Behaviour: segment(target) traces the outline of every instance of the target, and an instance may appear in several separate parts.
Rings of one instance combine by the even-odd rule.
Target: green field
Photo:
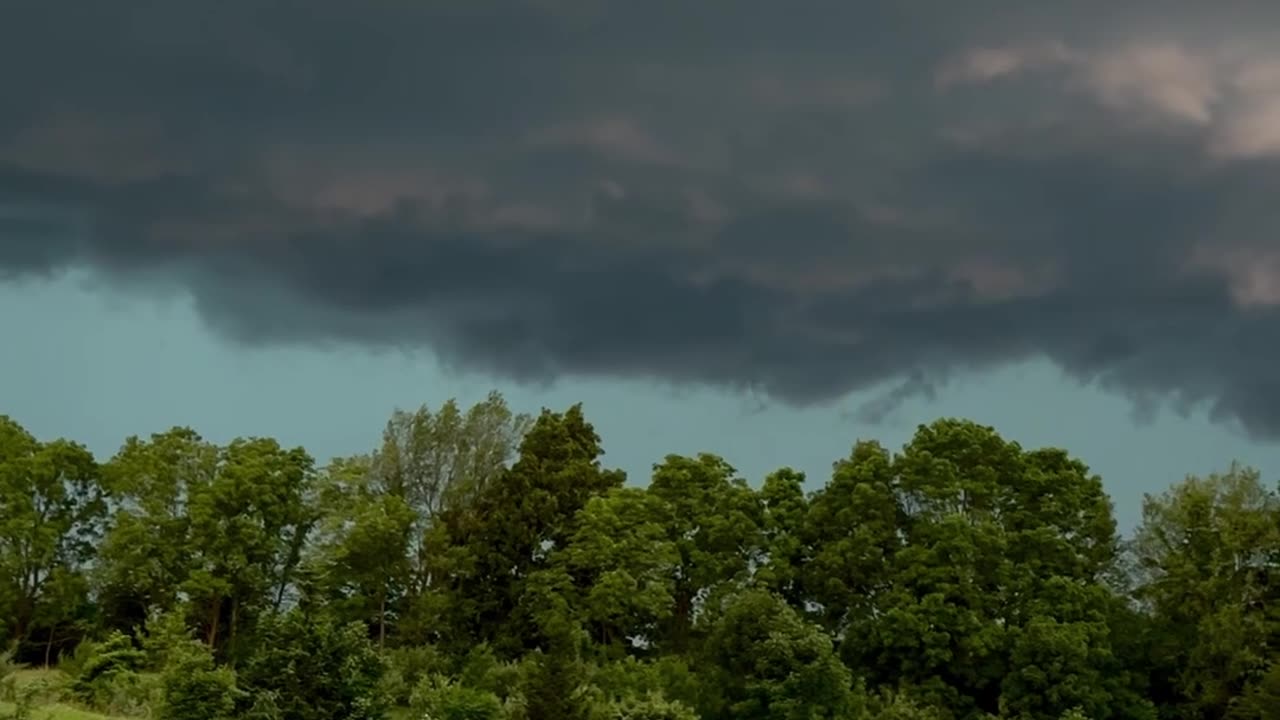
[[[20,692],[36,685],[42,685],[48,689],[38,694],[31,715],[32,720],[102,720],[109,717],[67,704],[56,700],[60,688],[66,684],[66,675],[59,670],[31,669],[22,669],[13,674],[15,689]],[[0,717],[11,717],[17,706],[12,702],[0,701]]]
[[[36,685],[42,685],[45,689],[39,693],[31,710],[30,720],[117,720],[131,716],[110,715],[94,712],[60,700],[63,695],[62,690],[68,681],[67,674],[57,669],[27,668],[13,673],[14,688],[19,692]],[[387,720],[408,720],[412,713],[408,708],[395,707],[387,712]],[[15,702],[0,700],[0,720],[6,720],[12,716],[16,708]]]
[[[32,709],[31,720],[102,720],[110,717],[85,710],[61,703],[55,703],[46,705],[39,705]],[[14,703],[0,702],[0,714],[8,718],[15,709]]]

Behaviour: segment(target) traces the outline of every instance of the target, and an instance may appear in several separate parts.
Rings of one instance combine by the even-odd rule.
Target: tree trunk
[[[56,624],[50,628],[46,644],[44,656],[44,667],[47,671],[51,666],[51,655],[55,637]]]
[[[238,620],[238,611],[239,607],[238,596],[233,596],[231,603],[231,610],[229,622],[228,643],[232,645],[231,650],[234,654],[234,643],[236,635]]]
[[[297,568],[306,539],[312,528],[313,523],[309,522],[300,526],[296,529],[290,544],[289,556],[282,570],[277,587],[273,603],[273,611],[278,612],[283,603],[285,593],[292,579],[293,573]]]
[[[387,594],[385,585],[380,589],[379,610],[379,652],[382,653],[385,648],[386,624],[386,614]]]
[[[690,592],[683,590],[677,590],[676,607],[673,616],[672,650],[677,653],[682,653],[687,649],[691,622],[693,599]]]
[[[218,627],[220,623],[221,596],[211,601],[210,607],[209,624],[210,625],[207,634],[207,643],[211,651],[215,649],[218,631]]]
[[[18,602],[16,606],[13,645],[20,649],[21,645],[27,641],[31,623],[34,612],[35,602],[29,598],[23,597]]]

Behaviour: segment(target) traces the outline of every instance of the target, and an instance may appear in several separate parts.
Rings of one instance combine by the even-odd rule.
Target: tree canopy
[[[648,478],[628,478],[606,463],[603,444],[581,405],[523,416],[495,392],[469,409],[455,403],[392,414],[379,445],[366,454],[318,463],[308,451],[253,436],[215,444],[188,427],[127,439],[113,457],[99,459],[70,439],[37,439],[14,420],[0,415],[0,626],[20,662],[69,667],[82,703],[106,702],[102,684],[138,683],[158,672],[155,713],[170,718],[379,718],[401,706],[434,718],[670,718],[716,720],[985,719],[1210,720],[1280,718],[1280,496],[1255,470],[1230,463],[1221,474],[1186,478],[1145,499],[1141,525],[1128,537],[1120,536],[1102,479],[1063,448],[1028,449],[975,422],[945,418],[924,426],[897,452],[862,439],[820,479],[783,467],[762,478],[743,478],[727,459],[709,453],[661,458]]]

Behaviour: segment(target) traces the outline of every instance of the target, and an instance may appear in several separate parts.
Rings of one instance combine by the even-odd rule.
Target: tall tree
[[[414,514],[409,551],[415,589],[420,594],[431,585],[431,549],[428,544],[429,531],[439,514],[449,508],[465,506],[481,495],[487,487],[513,460],[517,447],[532,422],[527,415],[514,414],[501,394],[492,391],[485,399],[463,412],[455,399],[448,400],[435,412],[425,405],[412,412],[395,410],[386,426],[381,447],[373,456],[373,471],[385,492],[401,499]]]
[[[888,591],[893,580],[891,562],[902,543],[901,525],[904,517],[895,493],[895,479],[890,453],[875,442],[858,442],[849,457],[834,464],[831,481],[815,492],[810,501],[802,532],[803,543],[811,548],[809,560],[798,569],[805,600],[813,603],[824,627],[835,636],[842,637],[850,624],[867,621],[873,617],[876,601]]]
[[[591,501],[579,515],[578,531],[564,553],[581,595],[582,613],[593,635],[613,656],[641,649],[680,654],[690,649],[695,623],[704,606],[750,581],[751,573],[767,561],[766,540],[775,540],[782,553],[791,551],[782,535],[762,535],[762,505],[749,487],[721,457],[705,454],[692,458],[672,455],[655,468],[653,482],[645,489],[623,488]],[[792,504],[791,489],[775,487],[785,483],[779,475],[768,487],[780,503]],[[788,514],[780,505],[773,506],[776,521]],[[778,579],[788,575],[779,565],[771,568]]]
[[[1077,705],[1103,718],[1132,691],[1124,684],[1079,687],[1042,705],[1023,701],[1034,682],[1006,682],[1027,662],[1055,668],[1073,662],[1071,676],[1112,679],[1104,574],[1115,554],[1114,520],[1100,481],[1083,464],[1056,450],[1025,451],[987,427],[959,420],[942,420],[923,427],[890,463],[884,454],[862,448],[861,463],[836,469],[853,475],[854,482],[832,482],[870,500],[860,513],[856,502],[848,505],[853,523],[868,540],[852,545],[854,559],[884,557],[889,576],[869,563],[861,566],[875,582],[861,584],[870,592],[868,601],[855,600],[844,626],[843,653],[848,662],[866,669],[868,680],[875,686],[914,686],[917,693],[959,718],[996,714],[1005,706],[1032,718],[1054,718]],[[838,531],[837,542],[850,543],[850,533]],[[825,513],[826,499],[813,504]]]
[[[646,489],[625,486],[590,500],[579,515],[579,527],[567,548],[559,556],[567,565],[567,572],[583,590],[577,601],[591,637],[606,656],[616,658],[657,642],[675,610],[677,581],[682,558],[668,527],[668,509],[661,499]]]
[[[552,568],[551,554],[567,546],[579,526],[578,512],[592,499],[622,485],[626,476],[621,471],[604,469],[599,461],[603,453],[599,436],[585,417],[579,404],[560,414],[545,409],[522,440],[517,463],[491,481],[470,505],[449,510],[436,530],[442,552],[436,556],[448,584],[440,594],[456,642],[489,641],[498,651],[513,657],[547,642],[538,626],[540,595],[526,591],[562,585],[562,580],[543,573]]]
[[[411,565],[407,552],[415,518],[413,511],[401,496],[380,491],[370,470],[368,457],[338,458],[324,472],[323,515],[311,564],[322,580],[329,604],[343,615],[369,623],[375,630],[379,648],[385,647],[388,629],[400,600],[409,587]]]
[[[74,598],[81,574],[94,553],[106,507],[97,463],[85,447],[65,440],[41,443],[8,416],[0,416],[0,588],[0,601],[4,601],[0,614],[10,637],[20,645],[29,640],[37,619],[45,626],[46,646],[53,641],[53,633],[75,606]]]
[[[1197,717],[1224,718],[1233,700],[1244,693],[1280,655],[1271,608],[1276,599],[1274,564],[1280,556],[1280,501],[1255,470],[1234,464],[1226,473],[1187,479],[1162,495],[1145,498],[1142,524],[1135,536],[1134,551],[1139,563],[1139,596],[1152,614],[1160,636],[1152,651],[1157,661],[1156,677],[1171,695]]]
[[[305,505],[314,479],[312,458],[301,448],[286,449],[270,438],[235,439],[223,451],[213,481],[192,493],[188,504],[192,548],[191,569],[181,588],[205,614],[200,622],[210,646],[217,647],[220,632],[225,626],[227,643],[234,643],[245,615],[268,608],[296,567],[298,536],[312,519]]]
[[[762,533],[761,544],[762,556],[756,560],[756,582],[787,600],[796,609],[805,610],[807,599],[801,574],[810,559],[812,548],[805,541],[805,527],[809,509],[809,501],[804,492],[805,474],[785,467],[770,474],[765,479],[759,493],[759,499],[762,506],[761,529]]]
[[[181,584],[188,579],[193,551],[189,512],[190,499],[212,484],[218,471],[220,449],[189,428],[178,427],[143,439],[131,436],[103,468],[104,479],[115,495],[115,510],[101,547],[96,574],[99,593],[109,624],[122,631],[145,623],[151,616],[174,610],[179,605]]]
[[[755,562],[761,557],[761,521],[760,506],[751,488],[723,458],[709,454],[701,454],[695,458],[671,455],[655,468],[649,491],[664,504],[662,523],[680,558],[675,570],[674,605],[668,622],[657,642],[668,651],[680,653],[689,649],[695,621],[703,606],[747,582]]]

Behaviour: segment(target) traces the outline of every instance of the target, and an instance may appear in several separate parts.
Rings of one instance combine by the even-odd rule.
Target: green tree
[[[1245,693],[1233,700],[1227,716],[1234,720],[1280,720],[1280,662],[1272,662],[1267,669]]]
[[[709,696],[702,717],[741,720],[808,720],[849,718],[861,709],[861,702],[854,692],[852,675],[836,655],[831,639],[816,625],[804,619],[780,597],[763,590],[749,590],[729,600],[726,608],[716,620],[704,648],[705,674],[709,676]]]
[[[191,552],[189,573],[179,587],[205,615],[199,619],[208,645],[219,648],[220,630],[226,628],[226,643],[234,646],[245,616],[270,607],[281,595],[300,558],[297,550],[312,520],[307,502],[314,476],[312,459],[302,448],[284,449],[274,439],[236,439],[220,453],[220,461],[212,480],[189,494],[187,506]]]
[[[336,459],[326,470],[323,514],[312,559],[313,569],[322,577],[329,606],[341,609],[341,615],[366,622],[375,629],[380,649],[385,647],[388,627],[399,601],[410,588],[410,559],[407,554],[414,523],[414,513],[401,496],[379,491],[367,457]]]
[[[571,599],[595,642],[611,658],[637,651],[683,652],[689,648],[695,621],[703,605],[734,587],[745,584],[762,557],[761,507],[751,490],[720,457],[705,454],[695,458],[670,456],[656,468],[649,488],[620,488],[590,500],[577,517],[577,530],[565,548],[551,557],[562,564],[570,587],[580,591]]]
[[[655,693],[608,702],[601,714],[603,720],[698,720],[698,716],[692,709],[677,701],[667,699],[660,693]]]
[[[379,682],[384,666],[361,623],[340,624],[325,616],[309,616],[295,609],[282,615],[268,615],[262,619],[253,652],[238,672],[240,688],[246,692],[247,701],[272,708],[280,720],[374,720],[381,717],[385,709],[385,700],[379,691]]]
[[[543,653],[540,649],[528,654],[520,661],[519,673],[512,705],[514,720],[535,720],[554,718],[558,720],[590,720],[596,709],[587,667],[576,657],[558,648],[559,652]]]
[[[236,674],[227,667],[218,667],[209,648],[200,643],[188,640],[171,647],[160,677],[161,699],[157,715],[162,720],[230,720],[236,717],[236,706],[241,694],[236,685]]]
[[[447,509],[466,506],[482,494],[490,483],[507,468],[531,422],[527,415],[513,413],[500,393],[492,392],[485,399],[463,412],[455,399],[449,399],[435,412],[425,405],[412,412],[397,409],[386,424],[381,447],[372,459],[372,469],[383,491],[400,499],[414,513],[408,552],[416,594],[425,592],[432,582],[430,530],[438,516]]]
[[[146,667],[146,654],[140,649],[132,638],[118,631],[112,631],[102,642],[89,645],[83,653],[84,660],[72,680],[70,688],[74,696],[80,701],[103,712],[128,713],[139,710],[146,705],[149,688],[140,673]]]
[[[585,590],[578,601],[582,618],[587,624],[592,638],[607,656],[616,657],[636,648],[636,641],[655,640],[674,611],[676,586],[681,557],[666,525],[667,508],[660,498],[645,489],[627,487],[614,489],[606,495],[591,499],[580,513],[578,530],[562,555],[572,575]]]
[[[1034,675],[1046,668],[1071,667],[1059,677],[1102,677],[1111,670],[1104,577],[1116,554],[1114,520],[1099,478],[1058,449],[1026,451],[986,427],[965,421],[942,420],[921,428],[892,461],[872,446],[857,447],[851,462],[839,468],[830,492],[840,486],[861,502],[815,499],[815,543],[825,545],[821,530],[834,528],[837,542],[849,546],[854,564],[818,555],[818,562],[854,582],[829,587],[843,618],[843,655],[852,666],[864,668],[873,687],[911,686],[920,698],[961,718],[999,713],[1002,704],[1033,717],[1053,718],[1077,705],[1103,710],[1132,691],[1124,685],[1092,689],[1055,686],[1056,696],[1044,696],[1046,685],[1056,681]],[[831,525],[830,504],[843,509],[850,531]],[[1019,666],[1030,661],[1039,671]]]
[[[97,592],[106,621],[111,627],[126,629],[145,624],[150,617],[175,610],[179,606],[180,588],[190,575],[193,544],[188,507],[192,497],[202,494],[216,479],[220,449],[189,428],[180,427],[142,439],[131,436],[103,468],[104,481],[116,497],[115,510],[101,546],[96,570]]]
[[[874,617],[876,601],[889,591],[893,580],[892,561],[904,541],[899,530],[905,521],[905,512],[899,505],[895,492],[895,479],[891,455],[875,442],[858,442],[849,457],[834,464],[831,481],[812,495],[801,532],[803,544],[809,548],[809,560],[798,569],[803,597],[814,604],[822,625],[834,636],[843,636],[851,624],[867,622]]]
[[[1254,470],[1233,464],[1227,473],[1188,478],[1160,496],[1147,496],[1133,550],[1140,566],[1138,595],[1153,616],[1158,635],[1152,651],[1157,663],[1154,675],[1176,702],[1185,703],[1187,717],[1221,718],[1232,703],[1268,667],[1276,627],[1269,614],[1274,594],[1271,586],[1275,561],[1280,555],[1280,502]]]
[[[29,640],[37,622],[46,636],[46,657],[57,627],[67,621],[83,592],[82,573],[95,552],[106,508],[97,462],[85,447],[62,439],[42,444],[8,416],[0,416],[0,603],[0,615],[8,637],[21,646]]]
[[[668,619],[655,641],[664,651],[682,653],[690,649],[696,619],[704,606],[718,602],[722,596],[747,583],[754,564],[761,556],[761,509],[753,491],[727,462],[715,455],[702,454],[694,458],[671,455],[656,467],[648,491],[663,504],[661,523],[679,558],[674,574],[673,606]]]
[[[472,644],[477,639],[490,643],[503,657],[515,658],[536,647],[548,648],[551,642],[567,642],[566,638],[547,638],[545,622],[564,605],[564,596],[548,597],[546,590],[573,586],[551,557],[558,549],[566,547],[579,528],[578,512],[592,499],[622,485],[626,476],[620,471],[603,469],[599,459],[603,453],[598,435],[585,418],[579,404],[560,414],[544,410],[522,441],[517,463],[490,482],[470,506],[455,508],[444,514],[436,531],[441,552],[436,559],[441,577],[448,583],[438,595],[440,615],[445,619],[451,644]]]
[[[758,559],[755,577],[757,583],[784,598],[796,608],[803,609],[808,599],[801,574],[809,561],[813,549],[805,541],[806,522],[809,511],[809,501],[803,490],[806,475],[785,467],[766,476],[759,494],[763,515],[761,520],[762,538],[762,557]]]
[[[464,685],[444,677],[434,676],[425,679],[415,690],[411,703],[413,710],[421,717],[436,720],[500,720],[503,716],[503,706],[501,701],[493,692]]]

